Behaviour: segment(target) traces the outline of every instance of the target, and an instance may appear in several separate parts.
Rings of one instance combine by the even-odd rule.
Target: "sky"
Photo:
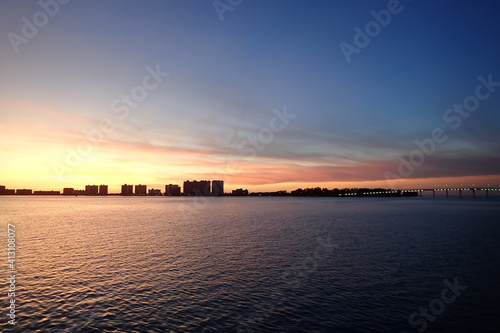
[[[65,187],[83,188],[88,184],[108,184],[111,192],[118,192],[121,184],[142,184],[163,189],[165,184],[182,184],[183,180],[224,179],[226,191],[241,187],[254,191],[291,190],[301,187],[378,187],[402,189],[439,186],[500,186],[500,26],[498,1],[459,1],[237,0],[146,0],[142,1],[52,0],[31,1],[3,0],[0,6],[0,183],[8,188],[31,188],[35,190],[61,190]]]

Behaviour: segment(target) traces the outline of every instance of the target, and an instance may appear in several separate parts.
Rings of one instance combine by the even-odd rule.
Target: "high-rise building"
[[[203,195],[210,195],[211,184],[210,181],[204,180],[202,180],[198,182],[199,186],[199,190],[202,194]]]
[[[162,194],[160,189],[156,189],[152,188],[148,190],[148,195],[151,196],[161,196]]]
[[[183,194],[186,195],[194,195],[195,193],[195,182],[197,181],[190,182],[192,181],[186,180],[188,181],[184,181],[183,186]]]
[[[121,195],[133,195],[133,185],[129,185],[125,184],[121,186]]]
[[[2,185],[0,185],[0,193],[5,191],[6,187]]]
[[[63,195],[74,195],[75,193],[74,188],[64,188],[63,191]]]
[[[184,195],[210,195],[210,181],[204,180],[200,180],[202,181],[185,181],[184,183],[184,187],[183,191]]]
[[[147,195],[147,185],[143,185],[139,184],[140,185],[135,185],[135,195]]]
[[[240,189],[233,190],[232,193],[233,196],[247,196],[249,193],[247,189],[244,190],[240,188]]]
[[[86,195],[98,195],[99,193],[99,187],[96,185],[86,185],[85,189],[86,193]]]
[[[165,185],[165,195],[168,196],[180,196],[181,193],[180,188],[178,185],[168,184],[170,185]]]
[[[108,195],[108,185],[100,185],[99,188],[99,195]]]
[[[225,195],[224,194],[224,181],[222,180],[213,180],[212,183],[212,195],[217,196]]]

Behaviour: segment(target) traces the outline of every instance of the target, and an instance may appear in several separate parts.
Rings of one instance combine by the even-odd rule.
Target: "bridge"
[[[476,199],[476,192],[479,191],[486,191],[486,195],[489,199],[489,194],[491,191],[496,192],[496,191],[500,191],[500,189],[496,188],[433,188],[429,189],[421,189],[407,190],[403,190],[402,193],[408,192],[419,193],[420,197],[422,197],[424,191],[426,192],[431,191],[433,195],[434,198],[436,194],[436,192],[445,192],[447,198],[449,195],[449,191],[458,191],[459,193],[459,198],[462,198],[463,196],[462,192],[471,191],[472,193],[472,197]]]
[[[500,192],[500,188],[478,188],[474,187],[472,188],[434,188],[420,189],[400,190],[378,191],[363,192],[361,193],[353,192],[344,194],[344,196],[407,196],[411,193],[416,194],[422,197],[424,192],[432,192],[433,197],[435,197],[437,192],[445,192],[447,199],[449,196],[449,192],[454,191],[459,193],[459,198],[463,198],[463,192],[471,191],[472,195],[472,198],[476,198],[476,192],[483,191],[486,193],[486,197],[490,197],[490,192]]]

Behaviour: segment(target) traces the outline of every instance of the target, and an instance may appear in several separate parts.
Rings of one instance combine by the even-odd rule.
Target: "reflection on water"
[[[11,222],[17,227],[18,267],[16,302],[18,319],[15,331],[3,319],[0,324],[1,331],[38,332],[250,332],[398,332],[402,331],[415,332],[426,323],[429,331],[450,332],[498,332],[500,328],[499,309],[500,248],[499,201],[494,199],[396,198],[209,198],[195,202],[192,198],[86,197],[1,197],[0,202],[2,230]],[[445,285],[443,281],[457,278],[468,288],[431,321],[417,313],[412,327],[408,317],[438,298]],[[7,270],[7,260],[2,260],[2,272]],[[7,289],[5,284],[2,299],[6,300]]]

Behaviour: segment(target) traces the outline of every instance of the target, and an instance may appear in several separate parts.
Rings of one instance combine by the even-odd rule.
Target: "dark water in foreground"
[[[211,198],[194,201],[190,198],[54,197],[0,197],[0,246],[7,249],[7,222],[16,225],[16,327],[7,324],[8,282],[2,285],[0,297],[2,312],[0,326],[2,332],[331,332],[416,332],[420,329],[430,332],[500,332],[500,201],[486,198],[396,198]],[[2,280],[6,282],[7,260],[5,250],[0,265]]]

